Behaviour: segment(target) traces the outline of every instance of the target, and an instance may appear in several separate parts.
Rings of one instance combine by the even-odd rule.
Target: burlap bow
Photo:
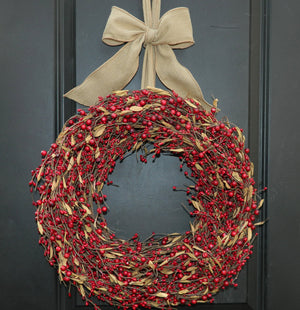
[[[118,89],[122,89],[127,85],[137,72],[139,64],[139,55],[144,44],[145,52],[143,68],[141,88],[145,88],[149,86],[155,87],[155,79],[157,74],[162,83],[168,88],[175,91],[184,98],[189,97],[196,99],[208,110],[212,107],[205,101],[200,87],[188,69],[184,67],[178,62],[172,49],[181,48],[186,48],[194,44],[191,21],[188,9],[181,7],[170,10],[159,19],[160,13],[160,0],[153,0],[152,7],[151,6],[150,0],[143,0],[143,6],[145,23],[136,18],[123,9],[113,6],[104,31],[102,40],[107,44],[113,46],[120,45],[126,43],[117,53],[88,76],[82,84],[69,91],[65,96],[87,106],[96,105],[98,96],[105,96]]]

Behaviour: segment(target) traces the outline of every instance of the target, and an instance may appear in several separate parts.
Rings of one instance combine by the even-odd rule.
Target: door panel
[[[53,310],[56,306],[55,293],[56,289],[54,273],[45,260],[38,242],[38,236],[34,219],[34,209],[29,191],[28,182],[30,178],[30,171],[35,168],[40,160],[40,150],[51,144],[55,136],[54,128],[55,118],[55,74],[54,70],[55,56],[53,45],[55,38],[54,28],[55,14],[54,3],[50,1],[45,2],[29,0],[29,1],[5,0],[1,2],[0,17],[0,64],[1,69],[0,84],[1,107],[0,162],[0,194],[1,198],[0,209],[0,268],[1,280],[0,285],[1,309],[38,309]]]

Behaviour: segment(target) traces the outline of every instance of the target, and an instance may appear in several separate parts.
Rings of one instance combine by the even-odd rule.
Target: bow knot
[[[144,46],[148,45],[146,44],[151,44],[155,43],[155,42],[157,39],[158,33],[158,29],[154,29],[149,27],[146,27],[145,37],[144,42]]]
[[[65,96],[78,102],[84,105],[90,106],[96,104],[98,96],[104,97],[111,93],[115,90],[122,89],[129,83],[136,73],[139,65],[139,55],[144,44],[146,49],[144,59],[141,88],[145,88],[149,86],[155,87],[156,73],[164,85],[168,88],[175,91],[182,97],[188,97],[193,98],[199,101],[205,109],[210,110],[211,106],[205,101],[200,87],[188,69],[182,66],[177,60],[173,50],[175,48],[186,48],[194,44],[191,22],[188,9],[183,7],[172,9],[159,18],[160,12],[160,0],[153,0],[151,9],[151,4],[150,0],[143,0],[143,4],[145,23],[136,18],[126,11],[114,6],[112,9],[104,31],[102,41],[109,45],[118,45],[126,43],[118,52],[86,78],[83,83],[69,91]]]

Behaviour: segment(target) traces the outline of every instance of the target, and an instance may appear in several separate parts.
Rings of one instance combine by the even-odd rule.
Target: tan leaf
[[[53,255],[53,249],[51,246],[50,249],[49,258],[52,259]]]
[[[253,225],[257,226],[264,225],[266,221],[260,221],[262,222],[258,222]]]
[[[129,285],[143,286],[144,286],[144,283],[141,281],[134,281],[129,283],[131,284]]]
[[[80,264],[77,258],[75,256],[74,259],[74,264],[78,266],[80,265]]]
[[[128,90],[117,90],[112,92],[114,93],[114,94],[121,97],[126,96],[128,94]]]
[[[86,137],[85,140],[87,144],[89,143],[92,138],[93,137],[89,135],[89,136]]]
[[[189,101],[190,100],[186,100],[186,103],[190,106],[194,108],[197,108],[197,106]]]
[[[92,232],[92,228],[90,226],[86,225],[85,224],[85,228],[88,233]]]
[[[80,165],[81,156],[82,152],[82,150],[80,150],[77,156],[77,159],[76,160],[78,165]]]
[[[39,233],[42,235],[44,234],[44,230],[42,226],[39,221],[37,221],[37,225]]]
[[[101,136],[104,132],[106,128],[106,127],[105,125],[101,125],[96,127],[95,126],[93,134],[96,138],[97,137]]]
[[[115,255],[105,252],[104,256],[110,259],[114,259],[117,257]]]
[[[139,112],[143,110],[143,107],[137,106],[132,106],[131,105],[130,110],[134,112]]]
[[[168,296],[168,294],[167,293],[159,292],[155,294],[155,296],[163,298],[167,298]]]
[[[227,181],[225,180],[223,180],[223,184],[224,183],[226,188],[228,189],[232,189],[231,188]]]
[[[41,178],[41,174],[42,174],[44,170],[44,166],[42,166],[39,170],[39,172],[37,176],[37,182],[39,182]]]
[[[74,135],[71,135],[71,144],[73,147],[76,143],[76,139],[75,141]]]
[[[147,89],[160,95],[163,95],[170,96],[170,92],[169,92],[165,90],[153,87],[147,86]]]
[[[67,186],[67,185],[64,177],[62,177],[63,185],[63,186],[66,190]]]
[[[258,205],[257,209],[260,209],[262,206],[264,202],[264,199],[261,199]]]
[[[194,207],[196,209],[199,211],[201,211],[201,209],[203,209],[199,201],[191,200]]]
[[[213,105],[216,109],[217,108],[218,102],[219,101],[216,97],[213,101]]]
[[[178,294],[182,295],[183,294],[189,293],[190,290],[188,289],[185,289],[178,291]]]
[[[84,211],[85,209],[87,214],[92,214],[91,209],[90,211],[90,207],[89,209],[86,205],[83,204],[81,205],[84,209]]]
[[[149,259],[148,265],[154,270],[155,270],[155,266],[153,262],[150,260]]]
[[[63,202],[63,205],[65,209],[66,209],[69,214],[70,215],[74,214],[73,213],[71,208],[67,203]]]
[[[184,149],[183,148],[179,148],[177,149],[170,149],[170,151],[178,153],[184,152]]]
[[[169,275],[174,273],[175,272],[171,270],[166,268],[162,268],[164,269],[160,270],[161,273]]]
[[[242,179],[238,173],[234,171],[232,174],[232,176],[237,180],[235,181],[242,182]]]
[[[249,226],[248,229],[248,238],[247,236],[248,240],[249,242],[252,238],[252,230]]]
[[[198,261],[197,257],[192,253],[188,253],[186,254],[195,260]]]
[[[100,151],[99,147],[97,147],[95,153],[94,157],[95,157],[96,160],[100,155]]]
[[[167,259],[165,260],[160,264],[159,263],[159,267],[161,267],[168,263],[170,261]]]
[[[74,157],[71,157],[70,162],[69,160],[69,164],[67,170],[67,171],[71,170],[71,169],[74,164]]]
[[[83,285],[80,284],[79,286],[81,295],[84,297],[85,297],[85,291]]]
[[[199,140],[197,138],[195,141],[197,148],[201,151],[205,150],[204,149]]]
[[[201,165],[197,163],[196,162],[195,166],[198,170],[202,171],[203,169]]]

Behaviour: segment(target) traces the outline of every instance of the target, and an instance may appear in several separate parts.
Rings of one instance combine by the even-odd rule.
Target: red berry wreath
[[[40,196],[33,204],[38,208],[35,213],[41,242],[45,249],[44,253],[51,266],[56,266],[61,281],[76,286],[86,303],[96,304],[96,298],[112,305],[135,309],[139,306],[163,308],[183,304],[189,305],[213,300],[212,296],[220,290],[232,285],[252,252],[252,231],[255,227],[254,222],[261,204],[256,204],[253,174],[253,166],[248,155],[249,150],[244,147],[244,137],[241,129],[219,121],[215,118],[216,109],[212,108],[210,113],[206,112],[199,103],[191,99],[184,100],[175,94],[156,89],[131,91],[120,91],[99,100],[98,104],[90,108],[88,114],[81,110],[66,123],[57,139],[48,152],[42,151],[43,159],[41,164],[34,172],[30,182],[31,190],[37,190]],[[104,217],[107,210],[106,197],[102,191],[104,184],[108,182],[108,175],[113,173],[117,159],[122,159],[127,153],[143,149],[146,143],[153,145],[152,155],[156,156],[163,152],[176,155],[190,170],[187,176],[191,182],[186,191],[189,203],[193,209],[190,215],[194,217],[190,230],[182,234],[175,233],[141,242],[136,235],[130,240],[118,239],[108,226]]]

